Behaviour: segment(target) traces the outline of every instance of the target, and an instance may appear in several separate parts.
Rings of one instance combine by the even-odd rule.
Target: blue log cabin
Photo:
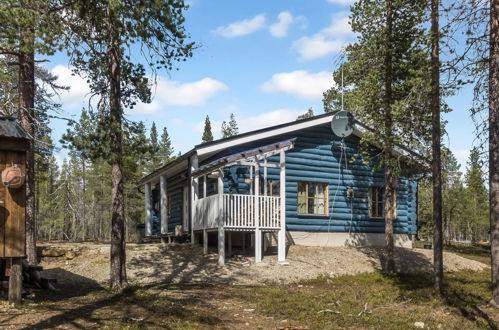
[[[190,236],[192,243],[202,242],[206,253],[209,241],[218,242],[219,264],[225,264],[225,249],[254,247],[256,263],[261,261],[263,252],[270,246],[277,245],[278,261],[285,261],[286,246],[294,244],[313,246],[370,246],[383,245],[385,229],[383,191],[384,180],[383,169],[364,163],[359,154],[359,144],[362,133],[367,128],[357,121],[353,134],[343,140],[333,134],[330,124],[334,113],[327,113],[322,115],[249,132],[235,136],[198,145],[185,154],[141,179],[138,186],[144,186],[145,200],[145,236],[167,237],[175,232]],[[396,184],[396,219],[394,226],[395,245],[410,247],[417,228],[417,181],[410,177],[398,177]],[[400,147],[398,152],[411,152]]]

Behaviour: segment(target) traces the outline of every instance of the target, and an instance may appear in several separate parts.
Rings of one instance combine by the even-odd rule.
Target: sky
[[[316,115],[323,113],[322,93],[332,86],[332,73],[336,68],[338,55],[348,42],[356,40],[348,23],[349,8],[353,0],[263,0],[241,1],[217,0],[189,0],[190,8],[185,12],[187,33],[198,46],[192,58],[180,64],[172,72],[159,72],[157,83],[153,88],[153,101],[149,104],[139,104],[135,109],[127,111],[127,119],[144,122],[148,128],[155,122],[161,135],[162,127],[167,127],[176,153],[185,153],[201,141],[205,117],[209,115],[214,136],[219,139],[222,120],[228,121],[231,113],[235,115],[241,133],[282,123],[292,121],[312,107]],[[463,90],[446,101],[455,111],[442,116],[447,122],[448,136],[445,143],[454,153],[464,169],[470,148],[474,145],[474,126],[468,111],[472,96],[470,90]],[[50,71],[58,76],[60,85],[70,86],[70,90],[59,95],[64,110],[61,116],[77,119],[83,107],[87,104],[89,90],[84,78],[72,75],[67,59],[63,54],[58,54],[46,65]],[[53,119],[52,124],[54,142],[58,141],[67,128],[65,121]],[[64,150],[56,150],[56,157],[60,163],[68,152]]]

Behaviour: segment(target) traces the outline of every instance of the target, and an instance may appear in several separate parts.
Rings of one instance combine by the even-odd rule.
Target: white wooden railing
[[[224,226],[229,229],[254,229],[258,226],[261,229],[280,229],[280,197],[266,196],[260,196],[236,194],[223,194]],[[195,201],[196,207],[196,212],[193,225],[195,230],[218,228],[218,195],[213,195]],[[255,208],[255,203],[258,197],[258,212]],[[258,213],[259,223],[257,224],[255,215]]]

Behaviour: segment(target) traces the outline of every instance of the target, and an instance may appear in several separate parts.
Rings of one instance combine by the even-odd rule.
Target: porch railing
[[[228,229],[255,229],[258,224],[259,229],[268,230],[280,229],[280,197],[268,196],[260,196],[236,194],[223,194],[223,204],[224,226]],[[219,214],[218,209],[218,195],[213,195],[195,201],[196,205],[196,213],[194,219],[194,230],[209,229],[218,228],[218,219]],[[256,220],[256,213],[255,204],[258,198],[259,223]]]

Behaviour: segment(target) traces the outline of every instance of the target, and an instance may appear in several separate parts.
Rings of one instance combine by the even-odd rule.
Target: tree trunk
[[[395,272],[394,251],[394,240],[393,223],[395,219],[396,197],[394,186],[393,169],[393,156],[392,152],[393,144],[393,123],[391,111],[392,101],[392,49],[393,17],[392,0],[387,0],[386,11],[387,22],[385,56],[384,55],[385,75],[384,80],[385,88],[384,102],[385,110],[385,118],[384,133],[385,137],[384,146],[384,162],[385,190],[385,261],[384,270],[389,273]]]
[[[432,131],[432,166],[433,188],[433,241],[434,246],[433,250],[434,254],[434,286],[442,295],[444,291],[443,276],[443,244],[442,211],[442,192],[441,169],[441,134],[440,111],[440,86],[439,81],[440,77],[439,72],[440,68],[439,57],[439,0],[431,0],[431,7],[431,87]]]
[[[37,265],[36,242],[35,191],[34,141],[35,135],[35,124],[34,101],[35,86],[34,77],[34,52],[27,53],[21,52],[19,55],[19,86],[20,114],[21,124],[31,137],[29,150],[27,152],[26,187],[26,253],[28,258],[28,262],[33,265]]]
[[[492,299],[492,303],[499,306],[499,0],[491,0],[490,35],[489,84],[489,168],[490,216],[491,243]]]
[[[110,7],[108,13],[110,37],[109,43],[108,56],[109,101],[110,111],[110,147],[111,157],[110,157],[112,176],[112,207],[111,230],[111,259],[110,282],[111,289],[121,291],[127,286],[126,268],[125,264],[126,260],[125,243],[124,192],[124,180],[122,170],[123,137],[122,130],[122,117],[120,81],[120,67],[121,57],[119,43],[119,33],[116,29],[114,13]]]

